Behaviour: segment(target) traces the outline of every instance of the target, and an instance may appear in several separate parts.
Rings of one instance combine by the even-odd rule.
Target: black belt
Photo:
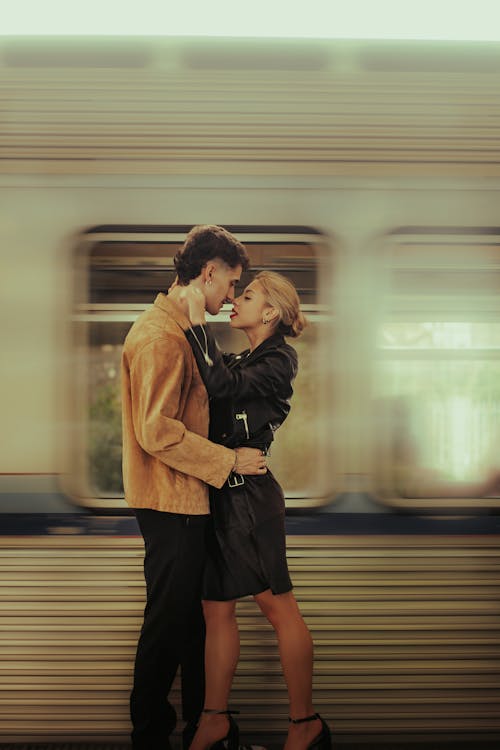
[[[233,472],[231,472],[228,477],[227,481],[228,487],[233,488],[238,487],[244,485],[245,481],[243,475]]]

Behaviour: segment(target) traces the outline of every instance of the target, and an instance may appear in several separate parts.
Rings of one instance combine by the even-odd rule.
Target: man
[[[201,607],[201,580],[205,558],[205,528],[209,513],[208,486],[221,487],[233,470],[241,474],[266,473],[265,457],[257,449],[239,448],[234,451],[207,440],[209,422],[208,397],[183,330],[189,323],[183,289],[192,284],[202,291],[208,313],[217,314],[224,302],[234,300],[234,287],[249,264],[245,248],[234,236],[221,227],[208,225],[192,228],[175,260],[179,280],[168,295],[159,294],[152,307],[139,316],[126,337],[122,359],[123,471],[126,500],[134,509],[145,544],[144,570],[147,594],[143,625],[137,648],[131,701],[132,741],[134,750],[167,750],[176,721],[175,711],[167,699],[177,668],[181,666],[183,718],[187,723],[183,733],[184,747],[188,746],[203,704],[204,684],[203,654],[204,625]]]

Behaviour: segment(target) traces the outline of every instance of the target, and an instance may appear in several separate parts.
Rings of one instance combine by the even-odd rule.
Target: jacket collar
[[[283,335],[279,333],[274,333],[262,342],[252,351],[247,350],[245,353],[247,358],[250,358],[266,349],[284,345],[286,343]]]
[[[154,301],[154,306],[161,309],[164,312],[168,314],[183,331],[190,327],[190,322],[179,306],[174,303],[165,293],[159,293]]]

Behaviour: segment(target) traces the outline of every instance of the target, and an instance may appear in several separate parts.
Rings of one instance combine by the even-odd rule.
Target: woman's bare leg
[[[205,659],[206,684],[204,708],[220,711],[226,710],[233,679],[239,657],[240,646],[238,629],[235,612],[235,602],[203,601],[203,608],[206,626]],[[226,736],[229,728],[229,721],[226,715],[211,713],[201,715],[199,726],[189,750],[204,750],[218,740]]]
[[[303,619],[294,596],[292,592],[276,595],[268,590],[254,597],[260,608],[275,630],[277,635],[281,662],[288,691],[290,706],[290,717],[294,719],[302,718],[314,714],[312,698],[313,646],[311,635]],[[285,750],[303,750],[321,733],[321,723],[318,719],[313,721],[299,724],[290,724]]]

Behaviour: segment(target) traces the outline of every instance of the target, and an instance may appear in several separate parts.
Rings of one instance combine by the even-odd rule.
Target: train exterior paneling
[[[304,344],[292,416],[277,439],[275,459],[287,489],[289,554],[295,591],[316,643],[315,703],[345,742],[422,739],[432,747],[440,740],[500,741],[499,487],[480,489],[485,473],[498,467],[500,312],[500,52],[498,46],[330,44],[268,44],[171,41],[47,43],[0,39],[0,234],[2,310],[2,450],[0,454],[0,680],[0,742],[125,740],[128,730],[127,705],[134,649],[144,601],[141,541],[114,482],[108,488],[92,478],[92,462],[107,439],[107,400],[91,400],[108,375],[112,403],[119,335],[148,300],[118,298],[129,258],[141,283],[162,270],[146,247],[170,248],[192,224],[216,222],[235,229],[262,262],[302,281],[312,327]],[[243,654],[232,697],[246,738],[276,738],[286,730],[286,695],[273,634],[249,600],[238,605]],[[98,408],[98,450],[88,447]],[[115,264],[108,249],[121,243]]]
[[[428,537],[423,535],[311,536],[289,536],[288,551],[295,591],[315,642],[315,705],[333,723],[338,741],[387,742],[420,740],[434,747],[444,738],[474,741],[471,747],[500,736],[499,699],[499,549],[489,536]],[[125,741],[128,730],[128,701],[135,645],[144,605],[141,539],[101,535],[48,537],[12,537],[3,540],[0,569],[3,616],[0,631],[2,688],[0,692],[0,725],[2,741]],[[276,743],[286,730],[288,708],[275,637],[250,599],[238,604],[242,651],[230,705],[241,711],[239,722],[246,738]]]

